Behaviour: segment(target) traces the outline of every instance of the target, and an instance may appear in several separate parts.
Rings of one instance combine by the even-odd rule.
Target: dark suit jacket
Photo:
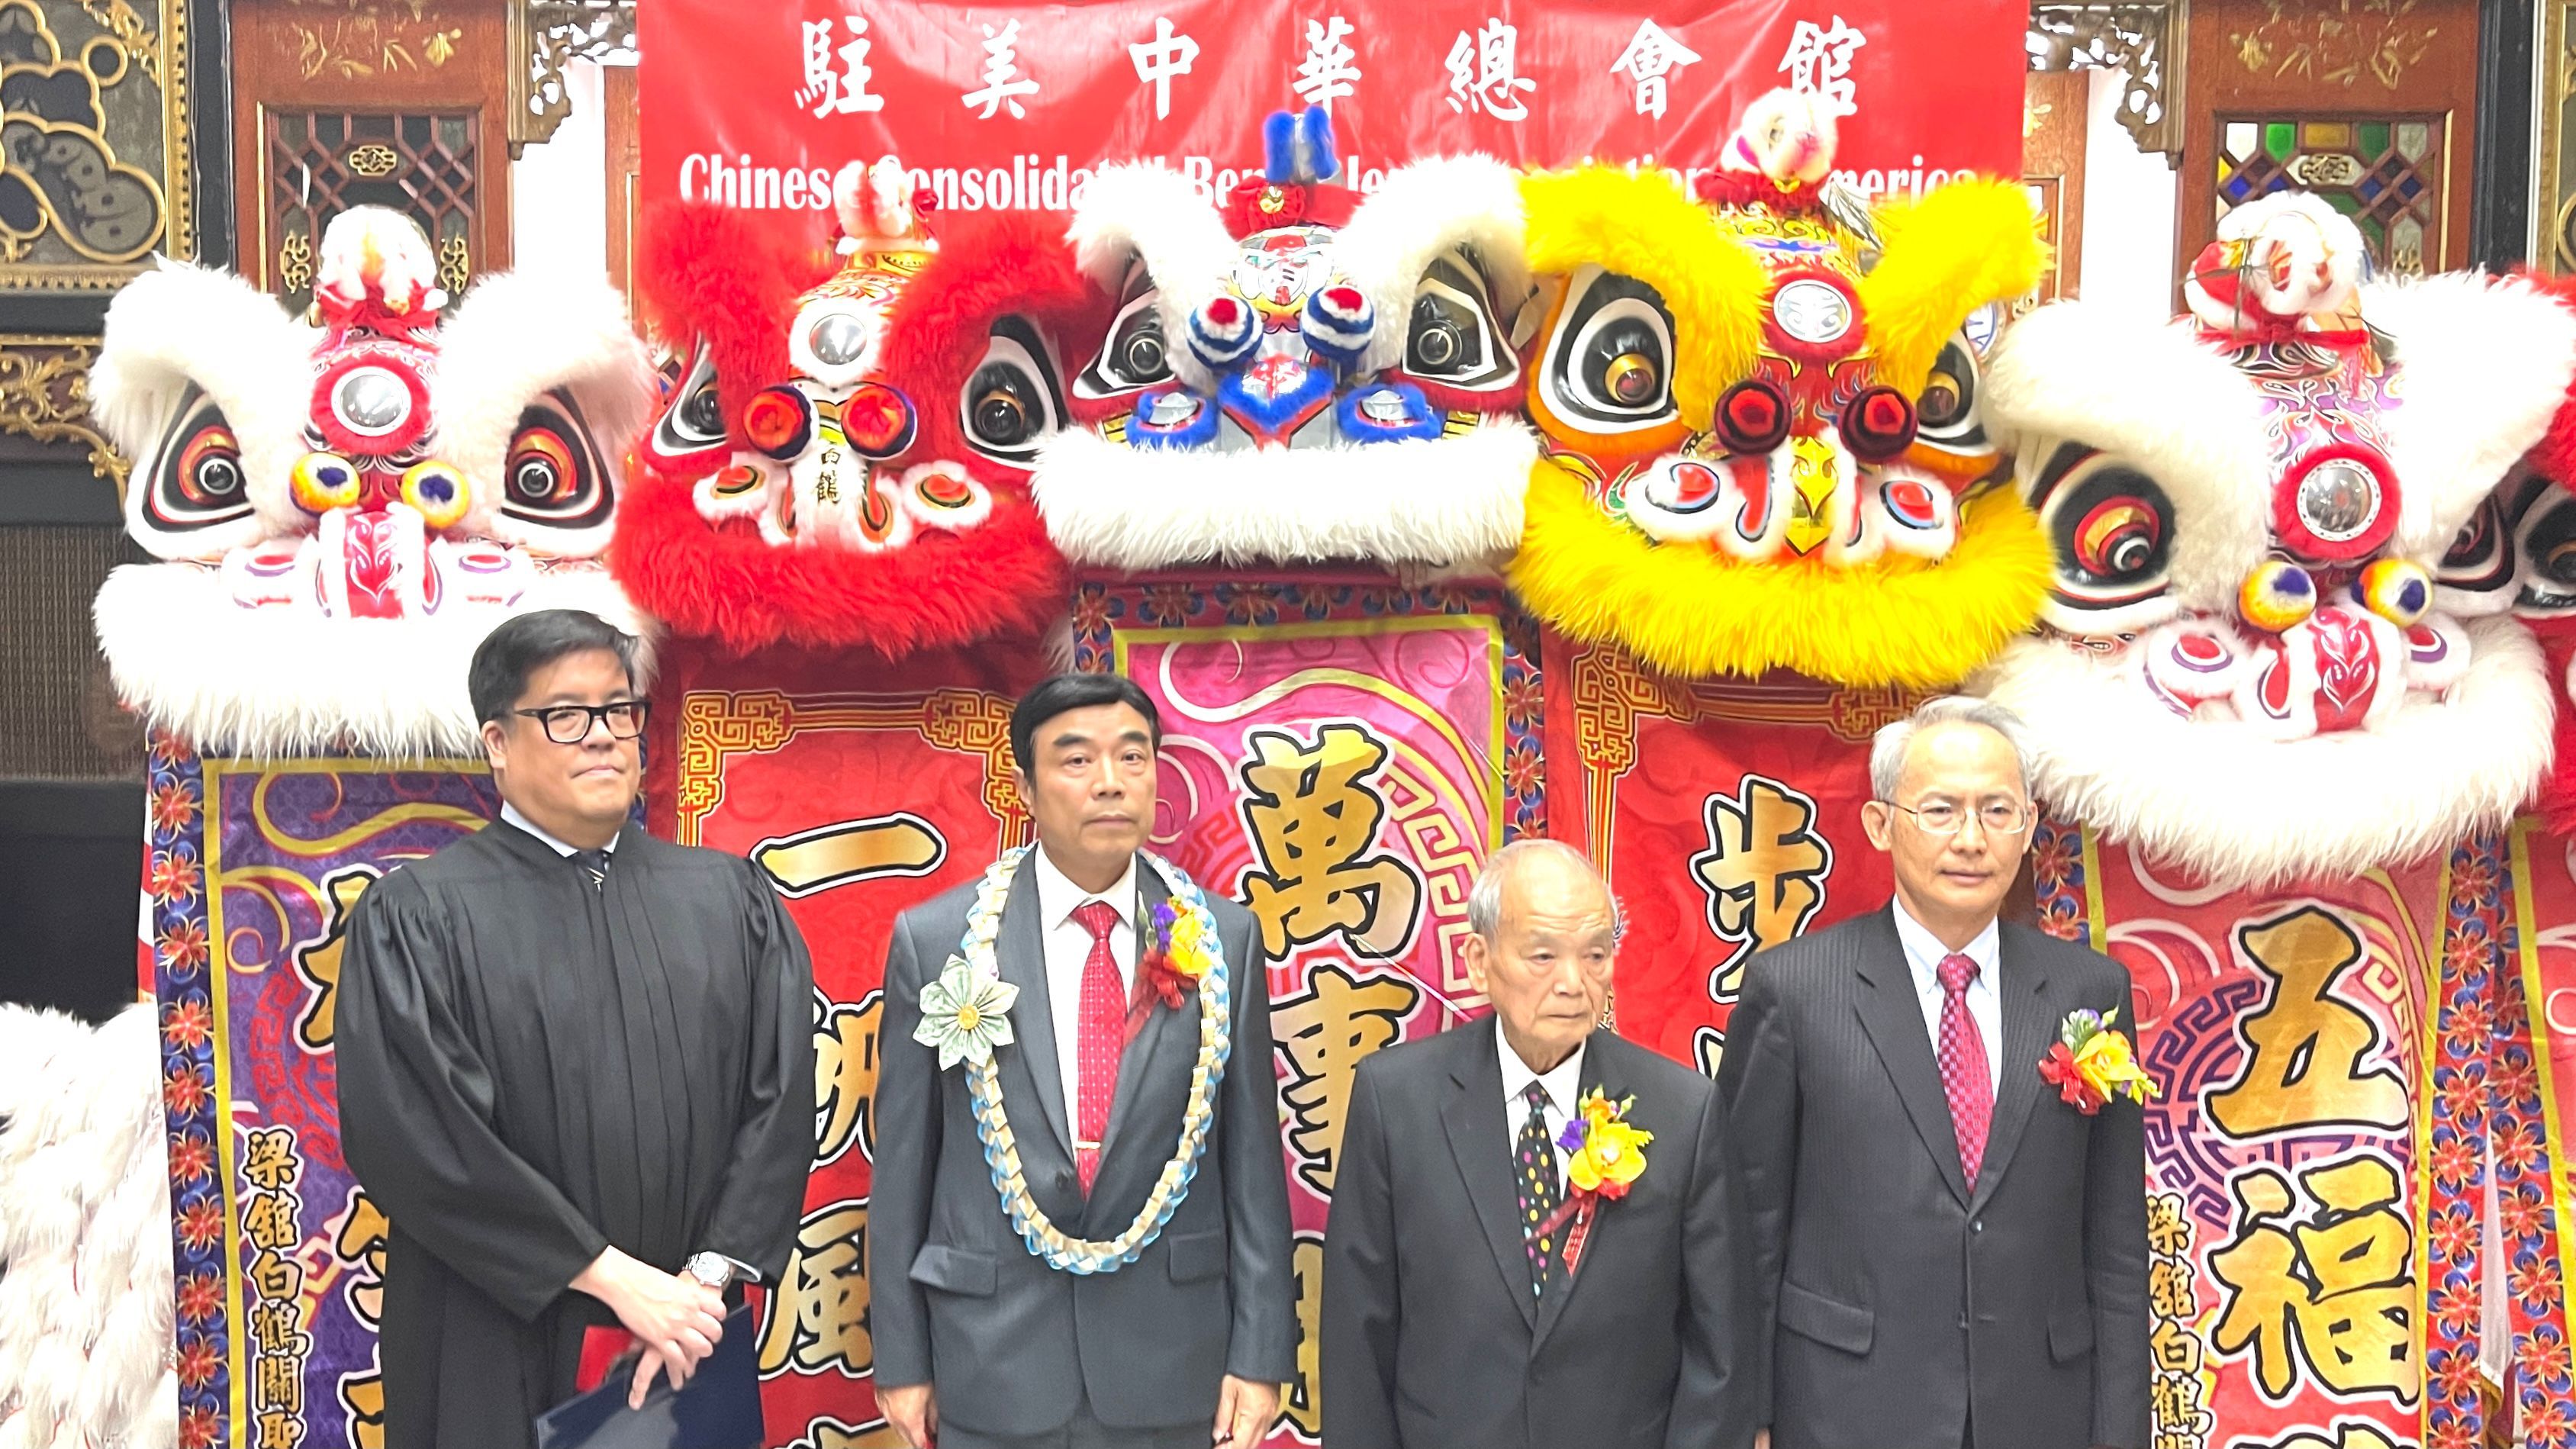
[[[2036,1073],[2068,1012],[2120,1008],[2119,1030],[2135,1031],[2128,973],[2105,956],[2014,924],[2001,927],[1998,977],[2003,1035],[1997,1099],[1978,1184],[1968,1189],[1920,1000],[1890,912],[1885,909],[1754,957],[1732,1019],[1717,1083],[1726,1101],[1754,1293],[1762,1304],[1756,1323],[1773,1449],[1955,1449],[1973,1414],[1975,1449],[2141,1449],[2149,1435],[2143,1128],[2140,1108],[2116,1101],[2090,1117],[2064,1102]]]
[[[1624,1199],[1602,1205],[1574,1276],[1534,1304],[1511,1161],[1517,1121],[1509,1121],[1491,1018],[1370,1055],[1356,1071],[1325,1246],[1320,1356],[1325,1444],[1332,1449],[1702,1449],[1731,1449],[1751,1442],[1726,1347],[1729,1324],[1741,1315],[1730,1247],[1720,1108],[1707,1078],[1603,1030],[1588,1039],[1581,1088],[1636,1098],[1628,1120],[1652,1133],[1647,1167]]]
[[[1054,1269],[1030,1253],[1004,1213],[977,1139],[964,1069],[940,1073],[935,1050],[914,1042],[921,989],[958,950],[975,887],[970,883],[899,917],[886,964],[868,1254],[877,1381],[887,1387],[933,1383],[942,1420],[991,1435],[1030,1435],[1065,1425],[1086,1390],[1096,1418],[1117,1429],[1212,1423],[1224,1374],[1277,1383],[1294,1377],[1297,1339],[1289,1221],[1264,964],[1254,920],[1232,901],[1211,901],[1232,985],[1232,1047],[1208,1144],[1185,1200],[1140,1258],[1113,1272],[1084,1276]],[[1068,1235],[1101,1240],[1125,1229],[1177,1145],[1197,1043],[1195,996],[1175,1010],[1158,1005],[1125,1052],[1095,1188],[1086,1201],[1076,1178],[1049,1004],[1034,866],[1023,864],[1008,894],[997,950],[1001,976],[1020,988],[1011,1016],[1016,1042],[996,1051],[1004,1102],[1034,1201]],[[1166,896],[1159,876],[1139,862],[1148,909]]]

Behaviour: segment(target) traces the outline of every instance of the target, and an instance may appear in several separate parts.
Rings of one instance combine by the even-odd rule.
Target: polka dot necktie
[[[603,888],[611,857],[608,851],[600,849],[574,851],[573,858],[597,892]]]
[[[1113,1102],[1125,1041],[1126,997],[1109,940],[1119,918],[1113,905],[1095,899],[1076,908],[1071,915],[1093,937],[1083,973],[1079,1012],[1078,1081],[1075,1157],[1081,1187],[1086,1197],[1092,1188]]]
[[[1556,1211],[1561,1199],[1554,1145],[1544,1115],[1550,1098],[1543,1084],[1533,1081],[1523,1092],[1529,1110],[1518,1135],[1515,1157],[1515,1179],[1526,1235],[1531,1234]],[[1543,1297],[1555,1275],[1556,1233],[1529,1239],[1527,1243],[1534,1297]]]
[[[1965,992],[1981,971],[1976,961],[1964,954],[1951,954],[1938,965],[1937,974],[1944,996],[1940,1019],[1937,1058],[1954,1127],[1965,1183],[1972,1192],[1977,1181],[1993,1108],[1993,1094],[1986,1051],[1978,1025],[1965,1004]]]

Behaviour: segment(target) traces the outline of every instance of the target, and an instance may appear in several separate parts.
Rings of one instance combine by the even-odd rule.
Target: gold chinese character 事
[[[2241,1018],[2236,1027],[2247,1048],[2245,1063],[2235,1080],[2208,1092],[2203,1104],[2211,1120],[2228,1135],[2243,1138],[2286,1129],[2329,1125],[2401,1130],[2411,1121],[2404,1086],[2390,1065],[2363,1065],[2381,1044],[2381,1031],[2370,1014],[2330,993],[2338,980],[2367,957],[2361,939],[2338,916],[2307,905],[2277,919],[2244,926],[2236,936],[2246,960],[2272,984],[2266,1006]]]
[[[1292,1253],[1292,1267],[1297,1289],[1296,1315],[1300,1329],[1294,1381],[1287,1385],[1281,1412],[1302,1436],[1312,1441],[1321,1437],[1321,1398],[1319,1359],[1321,1294],[1324,1268],[1322,1241],[1302,1234],[1295,1241]]]
[[[867,1325],[869,1287],[865,1266],[866,1202],[842,1201],[808,1213],[801,1224],[787,1269],[769,1304],[759,1348],[759,1369],[765,1376],[791,1366],[806,1373],[835,1367],[854,1378],[873,1372],[873,1348]]]
[[[384,1215],[363,1191],[352,1186],[349,1205],[334,1234],[333,1251],[344,1262],[359,1264],[361,1271],[352,1275],[347,1291],[349,1304],[360,1321],[372,1327],[380,1323],[386,1248],[389,1226]]]
[[[2238,1236],[2209,1256],[2209,1273],[2225,1288],[2221,1317],[2209,1341],[2222,1354],[2254,1353],[2257,1382],[2270,1399],[2285,1399],[2295,1387],[2300,1367],[2336,1394],[2385,1393],[2406,1404],[2414,1401],[2421,1381],[2415,1344],[2412,1228],[2398,1209],[2401,1182],[2394,1166],[2365,1154],[2301,1168],[2298,1181],[2317,1207],[2304,1221],[2289,1221],[2296,1199],[2288,1182],[2269,1165],[2252,1169],[2236,1180]]]
[[[1710,990],[1713,1000],[1731,1000],[1740,990],[1744,964],[1752,954],[1794,937],[1822,908],[1832,864],[1831,846],[1812,828],[1818,811],[1814,799],[1777,781],[1749,773],[1740,779],[1738,796],[1711,793],[1704,806],[1709,849],[1691,858],[1692,877],[1708,896],[1708,921],[1715,934],[1739,947],[1712,975]]]
[[[1320,725],[1310,746],[1284,730],[1254,730],[1246,738],[1257,756],[1240,769],[1247,795],[1243,809],[1259,865],[1241,881],[1248,907],[1261,924],[1264,954],[1278,960],[1291,948],[1341,933],[1361,952],[1383,958],[1397,956],[1411,940],[1418,922],[1422,884],[1398,856],[1370,854],[1386,812],[1385,800],[1366,780],[1389,758],[1389,746],[1356,722]]]
[[[1306,993],[1277,1002],[1271,1011],[1276,1044],[1288,1061],[1292,1077],[1281,1092],[1293,1118],[1287,1140],[1299,1156],[1298,1176],[1320,1194],[1331,1195],[1353,1077],[1360,1060],[1399,1038],[1403,1020],[1420,998],[1419,988],[1398,976],[1378,976],[1362,981],[1336,963],[1322,962],[1311,968]]]
[[[326,877],[321,886],[330,904],[329,918],[322,938],[293,952],[294,967],[314,994],[297,1024],[297,1039],[308,1051],[328,1051],[332,1046],[346,929],[352,908],[381,873],[371,866],[355,866]]]
[[[339,1392],[348,1414],[350,1449],[385,1449],[383,1388],[381,1375],[376,1373],[343,1377]]]
[[[288,1187],[297,1179],[301,1164],[295,1154],[293,1129],[285,1127],[250,1130],[245,1136],[240,1172],[243,1178],[263,1189],[277,1191]]]
[[[817,1135],[816,1166],[834,1161],[855,1142],[864,1157],[873,1160],[871,1104],[878,1071],[878,1045],[883,993],[871,990],[857,1006],[832,1002],[817,991],[818,1022],[813,1036],[816,1053]]]

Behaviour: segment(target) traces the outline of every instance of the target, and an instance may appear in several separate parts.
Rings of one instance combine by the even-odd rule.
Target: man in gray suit
[[[1341,1449],[1741,1449],[1752,1432],[1731,1376],[1728,1330],[1742,1316],[1730,1254],[1721,1107],[1707,1078],[1599,1027],[1616,953],[1615,905],[1581,853],[1553,841],[1520,841],[1496,854],[1472,891],[1462,958],[1492,1017],[1373,1054],[1356,1071],[1325,1246],[1320,1355],[1324,1444]],[[1585,1105],[1594,1091],[1625,1123],[1603,1123]],[[1652,1134],[1638,1152],[1628,1130]]]
[[[868,1256],[878,1402],[910,1445],[948,1449],[1208,1449],[1247,1449],[1268,1430],[1296,1356],[1291,1240],[1263,959],[1253,918],[1229,900],[1208,902],[1220,963],[1210,967],[1163,919],[1182,886],[1138,856],[1156,807],[1159,724],[1152,701],[1124,676],[1069,674],[1047,679],[1019,702],[1011,723],[1016,785],[1039,839],[1011,871],[992,944],[976,945],[978,884],[961,887],[898,918],[886,965]],[[1214,1081],[1203,1080],[1200,1013],[1219,1009],[1232,1050]],[[987,1052],[941,1056],[981,1032]],[[977,957],[998,968],[998,982],[973,983]],[[977,1082],[999,1097],[978,1119]],[[1193,984],[1170,967],[1201,965]],[[1006,1011],[1007,1037],[989,1018]]]
[[[1931,701],[1875,738],[1864,829],[1892,859],[1897,888],[1890,908],[1785,944],[1753,960],[1733,1017],[1717,1083],[1727,1105],[1755,1297],[1756,1416],[1772,1449],[2143,1449],[2149,1429],[2142,1109],[2118,1097],[2088,1114],[2041,1080],[2039,1066],[2071,1013],[2118,1011],[2118,1030],[2134,1022],[2129,975],[2107,957],[1995,917],[2016,874],[2035,818],[2018,721],[1999,705],[1958,697]]]

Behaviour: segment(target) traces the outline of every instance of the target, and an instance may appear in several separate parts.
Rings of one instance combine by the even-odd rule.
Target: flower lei
[[[2037,1066],[2042,1079],[2059,1088],[2061,1099],[2090,1117],[2115,1097],[2123,1097],[2140,1104],[2161,1094],[2158,1084],[2135,1062],[2127,1037],[2111,1028],[2119,1013],[2117,1007],[2104,1014],[2082,1009],[2069,1014],[2061,1024],[2059,1040]]]
[[[992,1047],[1013,1041],[1007,1015],[1018,990],[1000,979],[996,951],[1003,910],[1015,874],[1033,846],[1005,852],[980,880],[959,950],[922,993],[922,1019],[914,1037],[941,1050],[941,1070],[963,1062],[984,1159],[1006,1215],[1031,1252],[1053,1268],[1081,1274],[1112,1272],[1136,1260],[1177,1210],[1195,1176],[1215,1116],[1217,1092],[1231,1051],[1229,974],[1204,892],[1176,867],[1148,853],[1143,857],[1164,879],[1178,905],[1168,925],[1156,911],[1158,969],[1164,974],[1192,976],[1200,988],[1198,1049],[1177,1147],[1133,1221],[1118,1235],[1104,1240],[1075,1239],[1057,1228],[1035,1202],[1028,1188],[1020,1151],[1005,1111]]]
[[[1628,1124],[1626,1114],[1634,1105],[1633,1095],[1611,1104],[1597,1085],[1581,1099],[1556,1143],[1568,1152],[1568,1195],[1555,1211],[1527,1234],[1534,1242],[1572,1221],[1563,1250],[1567,1273],[1575,1272],[1599,1203],[1622,1199],[1647,1166],[1643,1148],[1654,1134]]]

